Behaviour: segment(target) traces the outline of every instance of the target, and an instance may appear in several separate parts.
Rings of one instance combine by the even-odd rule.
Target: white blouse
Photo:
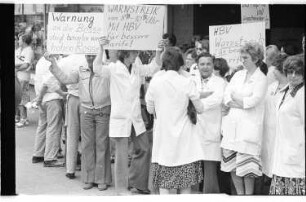
[[[263,128],[264,108],[264,98],[266,94],[267,88],[267,78],[258,67],[251,76],[247,82],[245,82],[247,74],[247,70],[244,69],[237,72],[233,77],[230,82],[227,86],[224,95],[224,104],[227,105],[231,100],[231,93],[235,92],[239,94],[243,97],[243,109],[237,108],[231,108],[223,124],[223,138],[221,143],[221,147],[226,149],[233,150],[238,152],[243,153],[254,155],[260,155],[261,149],[261,144]]]
[[[187,115],[187,107],[190,100],[200,103],[199,107],[195,105],[197,111],[202,112],[203,110],[203,106],[199,99],[200,95],[196,88],[195,84],[191,79],[179,74],[179,73],[171,70],[165,71],[163,70],[154,75],[151,81],[145,98],[147,104],[148,112],[157,114],[154,123],[153,138],[152,161],[153,163],[157,163],[164,166],[178,166],[187,164],[204,159],[204,155],[202,151],[199,132],[197,125],[192,124]]]
[[[288,91],[283,103],[280,107],[280,105],[282,98],[279,99],[277,104],[276,119],[276,134],[274,156],[274,161],[272,170],[272,174],[283,177],[298,178],[305,178],[305,97],[304,86],[299,89],[294,97]]]

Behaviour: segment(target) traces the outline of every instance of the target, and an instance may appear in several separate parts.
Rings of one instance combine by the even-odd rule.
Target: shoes
[[[44,161],[44,157],[40,157],[34,156],[32,158],[32,163],[36,163],[43,162]]]
[[[99,191],[103,191],[108,189],[108,186],[105,184],[98,184],[98,189]]]
[[[151,193],[150,190],[142,190],[132,187],[127,188],[133,193],[140,194],[150,194]]]
[[[29,121],[26,119],[22,119],[17,123],[16,124],[17,128],[21,128],[25,126],[29,125]]]
[[[52,160],[50,161],[44,161],[44,167],[64,167],[64,163],[59,162],[56,160]]]
[[[94,184],[93,186],[93,183],[86,183],[88,184],[85,183],[83,187],[84,190],[88,190],[92,188],[93,188]]]
[[[75,177],[75,173],[66,173],[66,177],[70,179],[74,179]]]

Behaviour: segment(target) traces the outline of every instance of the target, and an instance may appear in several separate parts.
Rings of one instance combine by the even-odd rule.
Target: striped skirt
[[[235,151],[224,149],[223,148],[222,153],[221,170],[225,172],[233,172],[235,171],[237,176],[242,177],[257,177],[262,176],[262,169],[261,162],[259,156],[241,153]]]

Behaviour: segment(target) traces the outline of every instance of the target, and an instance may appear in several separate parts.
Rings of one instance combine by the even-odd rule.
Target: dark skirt
[[[203,179],[203,172],[200,161],[197,161],[192,163],[179,166],[169,167],[160,165],[157,163],[152,163],[151,170],[153,178],[153,184],[154,188],[159,189],[157,188],[168,189],[184,189],[192,186],[193,185],[200,183]]]
[[[272,195],[305,195],[305,178],[290,178],[273,175],[269,194]]]

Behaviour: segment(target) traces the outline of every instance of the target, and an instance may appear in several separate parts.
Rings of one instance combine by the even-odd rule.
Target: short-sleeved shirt
[[[27,62],[30,66],[31,65],[34,59],[34,52],[30,45],[29,46],[22,49],[21,47],[16,50],[15,51],[15,64],[20,63],[26,64]],[[18,71],[17,75],[18,79],[26,81],[30,81],[30,74],[27,70],[19,71]]]

